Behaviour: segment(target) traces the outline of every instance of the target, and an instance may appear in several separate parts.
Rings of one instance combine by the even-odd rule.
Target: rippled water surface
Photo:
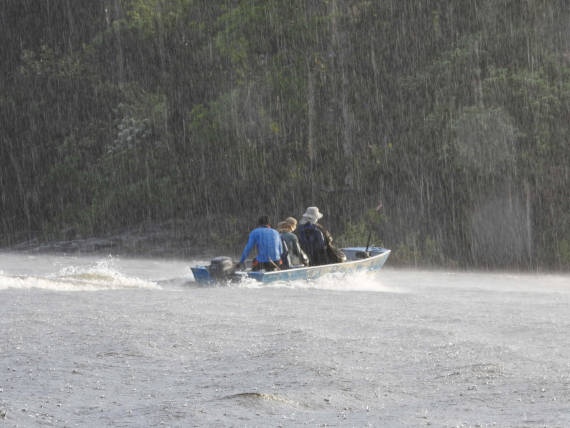
[[[324,426],[570,426],[570,277],[562,274],[474,273],[390,269],[389,265],[379,273],[328,277],[312,282],[295,282],[261,286],[253,282],[225,287],[199,287],[193,282],[190,267],[204,261],[0,254],[0,426]]]

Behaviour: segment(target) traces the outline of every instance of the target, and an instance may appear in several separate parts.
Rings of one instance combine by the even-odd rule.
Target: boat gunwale
[[[251,278],[255,279],[267,276],[269,277],[274,276],[279,276],[286,272],[308,272],[314,270],[324,269],[328,270],[336,266],[357,265],[377,259],[383,256],[388,256],[391,252],[391,250],[383,248],[375,248],[371,251],[376,252],[379,250],[385,250],[366,258],[358,259],[352,259],[345,262],[325,264],[321,265],[293,268],[271,271],[250,271],[252,270],[244,271],[236,271],[236,273],[244,275],[244,274]],[[344,248],[341,250],[361,251],[365,249],[364,247],[352,247],[348,248]]]

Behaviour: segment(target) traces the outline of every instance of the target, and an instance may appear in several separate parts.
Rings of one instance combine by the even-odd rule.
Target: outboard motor
[[[216,279],[230,279],[232,275],[235,271],[235,265],[230,257],[223,256],[219,256],[211,260],[208,270],[211,276]]]

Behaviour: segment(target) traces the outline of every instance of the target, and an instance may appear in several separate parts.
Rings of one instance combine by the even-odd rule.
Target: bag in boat
[[[330,263],[341,263],[346,262],[347,258],[343,251],[332,245],[327,246],[327,253],[329,260]]]

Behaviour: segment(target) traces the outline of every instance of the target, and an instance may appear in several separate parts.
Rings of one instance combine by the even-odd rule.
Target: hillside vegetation
[[[0,6],[0,240],[7,247],[29,239],[44,241],[106,236],[128,229],[164,225],[189,246],[239,249],[259,214],[266,213],[274,222],[291,215],[299,217],[307,206],[316,205],[327,215],[323,220],[340,244],[364,243],[371,230],[374,242],[394,250],[394,262],[461,266],[570,269],[570,9],[566,0],[376,0],[217,0],[4,0]]]

